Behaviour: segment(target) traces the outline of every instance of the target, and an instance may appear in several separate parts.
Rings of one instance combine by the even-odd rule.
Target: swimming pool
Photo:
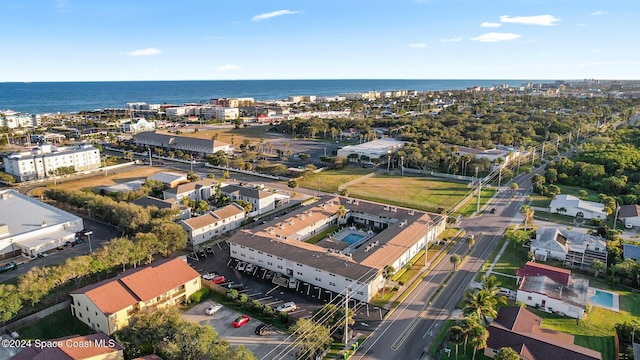
[[[596,289],[594,295],[592,295],[589,299],[591,303],[599,305],[603,307],[612,308],[613,308],[613,293],[601,291]]]
[[[354,234],[355,233],[350,233],[350,234],[343,238],[341,241],[346,242],[352,245],[356,243],[365,237],[364,235]]]

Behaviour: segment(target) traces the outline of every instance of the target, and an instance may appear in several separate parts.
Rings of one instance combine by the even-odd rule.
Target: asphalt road
[[[460,225],[470,234],[475,234],[476,242],[467,257],[463,257],[469,250],[465,241],[458,241],[422,281],[409,297],[393,311],[371,335],[356,354],[355,359],[377,360],[406,359],[424,359],[432,340],[446,319],[452,318],[455,307],[486,260],[491,255],[506,227],[513,222],[521,222],[517,217],[520,206],[525,202],[531,185],[530,180],[534,173],[520,175],[516,180],[521,190],[516,191],[504,190],[497,195],[488,207],[497,209],[495,214],[486,214],[462,220]],[[454,253],[464,259],[455,272],[449,258]],[[438,294],[433,297],[437,290],[450,276],[450,279]],[[542,172],[541,167],[536,173]]]

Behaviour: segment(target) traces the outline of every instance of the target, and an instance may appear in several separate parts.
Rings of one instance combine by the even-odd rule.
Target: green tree
[[[463,343],[465,335],[465,332],[463,328],[457,325],[450,327],[449,334],[449,339],[455,346],[455,352],[456,360],[458,359],[459,347],[459,345]]]
[[[187,173],[187,180],[191,182],[195,182],[200,180],[200,177],[194,172],[191,171]]]
[[[187,245],[188,238],[183,228],[179,224],[171,222],[160,222],[153,225],[150,232],[154,233],[157,237],[159,242],[159,253],[164,256],[168,256],[175,251],[184,249]]]
[[[505,347],[501,348],[496,352],[494,356],[494,360],[520,360],[520,356],[519,355],[515,350],[510,347]]]
[[[579,189],[579,193],[578,197],[582,200],[584,200],[588,197],[589,193],[585,190],[581,189],[580,191]]]
[[[506,297],[502,296],[497,296],[490,291],[484,290],[470,290],[465,293],[465,305],[463,309],[463,314],[466,316],[471,316],[479,322],[486,324],[488,324],[488,318],[495,318],[497,315],[497,309],[498,303],[506,304]]]
[[[302,318],[297,320],[295,324],[290,328],[290,332],[295,338],[297,343],[299,343],[301,357],[312,357],[317,351],[321,351],[327,348],[332,342],[329,330],[328,328],[322,325],[314,323],[311,319]]]
[[[514,248],[517,246],[521,246],[525,244],[529,239],[529,232],[524,230],[507,230],[505,233],[504,238],[505,240],[510,242],[513,244]]]
[[[457,269],[457,265],[461,262],[461,258],[456,254],[452,254],[450,258],[450,261],[453,265],[454,266],[453,271],[455,272]]]
[[[528,226],[532,221],[534,217],[535,212],[533,208],[531,206],[527,205],[523,205],[520,209],[520,213],[524,216],[524,224],[525,230],[528,230]]]
[[[21,296],[16,286],[9,284],[0,284],[0,322],[4,322],[9,320],[13,318],[18,312],[22,307],[22,301]]]
[[[590,264],[590,268],[594,270],[595,274],[594,273],[594,277],[598,277],[600,273],[606,270],[606,265],[601,261],[596,259]]]
[[[293,179],[289,181],[287,185],[288,185],[288,187],[292,189],[294,196],[296,195],[295,190],[298,186],[298,184],[297,180]]]
[[[473,236],[468,236],[465,240],[468,246],[469,252],[474,245],[475,243],[475,237]]]
[[[243,208],[246,213],[247,213],[251,212],[253,208],[253,205],[249,202],[245,200],[239,199],[235,200],[235,202]]]
[[[475,360],[475,356],[478,349],[482,349],[486,347],[489,334],[487,329],[483,326],[478,324],[478,325],[472,328],[469,333],[469,339],[470,343],[474,348],[473,356],[472,359]]]

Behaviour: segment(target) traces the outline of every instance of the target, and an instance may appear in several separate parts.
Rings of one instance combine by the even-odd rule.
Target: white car
[[[296,289],[298,280],[294,278],[290,278],[288,282],[288,287],[291,289]]]
[[[240,262],[237,266],[237,270],[239,271],[243,271],[245,270],[247,265],[249,265],[245,262]]]
[[[205,280],[211,280],[218,276],[216,273],[207,273],[200,276]]]
[[[255,265],[251,264],[247,264],[246,269],[245,267],[245,272],[248,273],[252,273],[254,270],[255,269]]]
[[[280,312],[285,312],[285,313],[293,311],[295,311],[297,308],[296,304],[293,302],[287,302],[277,307],[276,310]]]
[[[223,308],[223,305],[219,304],[212,304],[206,309],[205,313],[208,315],[212,315],[214,314]]]

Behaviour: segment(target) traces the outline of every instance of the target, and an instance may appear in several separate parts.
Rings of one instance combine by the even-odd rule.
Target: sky
[[[0,62],[0,82],[47,81],[196,80],[321,79],[602,79],[640,80],[640,49],[636,24],[640,16],[640,1],[634,0],[251,0],[1,0],[0,4],[1,24],[0,36],[3,52]]]

